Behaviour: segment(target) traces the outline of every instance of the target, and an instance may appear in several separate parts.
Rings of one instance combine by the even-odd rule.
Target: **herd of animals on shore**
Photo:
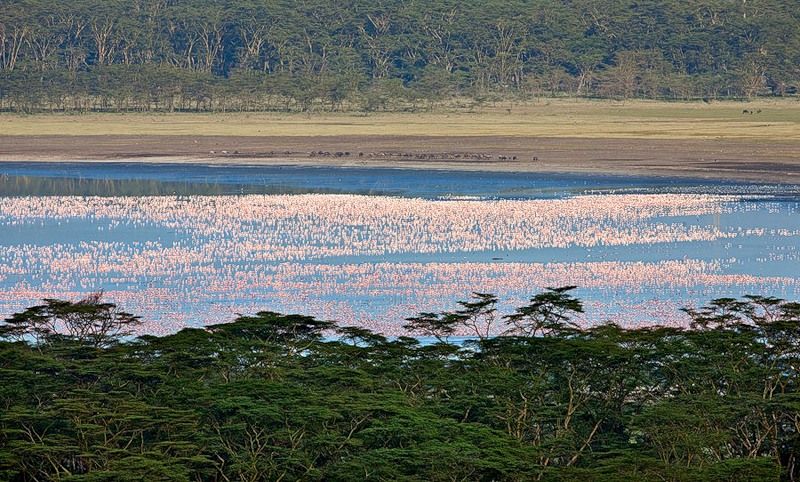
[[[466,152],[443,152],[439,153],[395,151],[363,152],[315,150],[309,152],[288,150],[282,151],[253,152],[245,153],[237,150],[209,150],[210,155],[222,155],[228,157],[273,157],[348,158],[354,157],[372,159],[382,159],[422,161],[517,161],[519,156],[513,155]],[[742,115],[762,114],[762,109],[743,109]],[[533,156],[528,160],[539,161],[538,156]]]
[[[393,151],[365,152],[337,151],[317,150],[306,152],[288,150],[284,151],[251,152],[247,153],[236,150],[210,150],[209,155],[220,155],[232,157],[281,157],[340,158],[348,158],[352,157],[372,159],[378,158],[383,159],[425,161],[517,161],[519,156],[513,155],[494,154],[463,152],[450,152],[436,153]],[[529,160],[538,161],[538,156],[534,156]]]

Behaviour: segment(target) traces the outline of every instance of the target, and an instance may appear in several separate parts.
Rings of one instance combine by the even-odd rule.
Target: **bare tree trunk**
[[[30,32],[30,27],[24,26],[14,26],[10,28],[0,23],[0,68],[10,71],[14,69],[20,54],[21,49],[26,39]]]

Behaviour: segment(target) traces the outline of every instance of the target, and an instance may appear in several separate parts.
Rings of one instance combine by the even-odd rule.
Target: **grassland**
[[[673,103],[639,101],[619,102],[562,99],[518,104],[505,103],[487,107],[452,109],[428,113],[318,114],[116,114],[0,116],[0,135],[110,135],[277,136],[495,136],[575,138],[800,140],[800,102],[793,100],[749,102]]]
[[[355,166],[506,171],[587,172],[677,176],[800,184],[800,100],[760,100],[756,102],[671,103],[642,101],[622,102],[558,99],[521,104],[452,108],[423,113],[325,114],[175,114],[0,115],[0,161],[87,161],[188,162],[234,164]]]

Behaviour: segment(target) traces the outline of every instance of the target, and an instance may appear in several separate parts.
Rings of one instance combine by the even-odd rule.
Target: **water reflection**
[[[228,183],[162,181],[155,179],[106,179],[49,177],[0,175],[0,197],[43,196],[99,196],[103,197],[126,196],[179,196],[202,195],[271,194],[298,194],[310,192],[306,188],[289,186]],[[316,192],[325,193],[336,193],[341,191],[334,189],[317,189]]]
[[[332,168],[320,167],[131,163],[120,162],[60,163],[43,162],[31,163],[2,162],[0,166],[0,176],[28,178],[25,182],[35,184],[34,178],[48,178],[47,185],[27,190],[21,185],[14,187],[15,181],[9,186],[19,195],[113,195],[102,182],[113,182],[118,195],[170,195],[174,192],[185,194],[208,194],[347,193],[433,198],[444,196],[475,196],[485,198],[555,198],[572,194],[659,193],[769,195],[785,194],[794,196],[800,193],[798,186],[774,185],[757,185],[716,181],[626,176],[540,173],[467,172],[455,171],[423,171],[408,169],[373,168]],[[80,182],[80,191],[71,192],[64,186],[76,179]],[[104,181],[93,184],[89,181]]]
[[[630,325],[646,323],[679,324],[685,322],[677,308],[715,297],[759,293],[797,299],[800,294],[799,276],[791,267],[797,265],[800,230],[797,201],[757,189],[758,196],[722,194],[723,185],[709,186],[706,194],[696,185],[670,187],[692,192],[664,193],[665,185],[644,187],[633,181],[603,188],[603,194],[553,196],[557,190],[570,191],[579,182],[596,189],[590,178],[574,177],[574,183],[534,185],[541,198],[492,199],[452,196],[441,198],[320,194],[222,195],[193,191],[167,196],[156,195],[181,183],[154,180],[48,179],[17,181],[18,197],[0,197],[0,314],[8,314],[45,297],[73,297],[100,288],[130,311],[144,315],[148,332],[169,332],[186,325],[230,320],[236,313],[266,309],[314,314],[398,334],[404,317],[416,312],[449,309],[473,290],[496,292],[511,306],[547,286],[577,284],[588,308],[584,324],[612,319]],[[106,196],[21,196],[37,190],[84,188],[95,194],[109,184]],[[476,192],[482,177],[476,174],[463,190]],[[122,196],[116,189],[132,189],[144,189],[135,196]],[[431,175],[417,172],[421,183]],[[366,186],[363,178],[351,191]]]

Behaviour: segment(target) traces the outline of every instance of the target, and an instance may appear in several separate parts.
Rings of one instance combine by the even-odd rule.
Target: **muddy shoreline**
[[[268,165],[368,167],[511,172],[594,173],[681,177],[791,184],[800,183],[800,143],[793,141],[773,141],[738,139],[686,139],[682,140],[614,138],[600,139],[496,136],[281,136],[181,136],[159,135],[129,136],[0,136],[0,161],[96,161],[238,165]]]

